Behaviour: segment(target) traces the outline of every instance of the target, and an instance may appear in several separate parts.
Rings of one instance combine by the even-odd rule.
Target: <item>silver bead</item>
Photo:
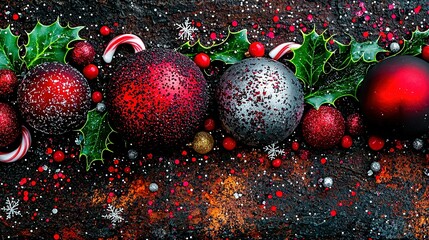
[[[98,104],[97,102],[96,109],[98,112],[103,112],[106,110],[106,106],[105,103],[101,102],[99,102]]]
[[[424,143],[422,139],[418,138],[416,138],[413,142],[413,148],[416,150],[421,150],[423,147]]]
[[[128,152],[128,157],[130,160],[134,160],[137,159],[138,155],[138,152],[136,150],[132,149],[131,148]]]
[[[149,185],[149,189],[151,192],[155,192],[159,190],[157,189],[159,189],[157,184],[156,183],[152,183]]]
[[[374,161],[373,163],[372,161],[370,168],[373,172],[377,172],[381,170],[381,166],[379,162]]]
[[[390,50],[394,53],[398,52],[400,49],[400,45],[396,42],[392,42],[389,47],[390,47]]]
[[[333,178],[331,177],[325,177],[324,179],[323,177],[323,181],[322,185],[327,188],[331,188],[333,185]]]

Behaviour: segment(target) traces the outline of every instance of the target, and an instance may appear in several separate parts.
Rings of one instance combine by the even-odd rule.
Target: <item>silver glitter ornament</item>
[[[159,189],[157,184],[156,183],[152,183],[149,185],[149,189],[151,192],[155,192],[159,190],[157,189]]]
[[[400,49],[400,45],[396,42],[392,42],[389,47],[390,47],[390,50],[394,53],[398,52]]]
[[[128,157],[130,160],[134,160],[137,159],[138,155],[138,152],[136,150],[132,149],[131,148],[128,152]]]
[[[327,177],[323,178],[323,180],[322,185],[327,188],[331,188],[333,185],[333,178],[331,177]]]
[[[379,162],[374,161],[373,163],[372,161],[370,168],[373,172],[377,172],[381,170],[381,166]]]
[[[276,142],[280,142],[287,138],[294,130],[301,120],[304,108],[304,96],[302,86],[291,70],[280,62],[265,58],[248,58],[233,65],[223,74],[220,80],[216,95],[219,108],[220,119],[225,130],[241,142],[251,146],[265,146]]]
[[[98,104],[97,102],[96,109],[97,111],[101,113],[104,112],[105,112],[106,108],[106,107],[105,103],[101,102],[99,102]]]
[[[413,148],[416,150],[421,150],[423,147],[424,143],[422,139],[418,138],[416,138],[413,142]]]

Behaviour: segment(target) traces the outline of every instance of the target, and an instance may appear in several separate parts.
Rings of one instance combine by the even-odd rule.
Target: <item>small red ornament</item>
[[[345,131],[345,121],[340,111],[333,107],[324,105],[317,110],[313,108],[311,109],[304,115],[302,123],[302,129],[304,140],[311,146],[316,148],[327,149],[333,147],[339,143]]]
[[[3,103],[0,102],[0,148],[5,147],[12,143],[17,139],[20,134],[21,130],[19,123],[18,117],[15,111],[9,104]]]
[[[211,61],[209,55],[208,55],[205,53],[198,53],[194,58],[194,62],[195,62],[197,66],[204,69],[210,66]]]
[[[87,64],[83,69],[83,73],[85,77],[89,80],[93,80],[93,79],[97,78],[98,74],[99,74],[99,70],[97,66],[93,64]]]
[[[18,88],[18,104],[22,115],[26,122],[34,128],[42,132],[49,134],[61,134],[71,130],[75,130],[85,122],[87,113],[91,105],[91,90],[87,81],[83,75],[77,70],[69,65],[53,62],[38,65],[28,71]]]
[[[264,45],[260,42],[254,42],[250,44],[248,49],[249,53],[252,57],[263,57],[265,54],[265,49]]]
[[[207,118],[204,122],[204,129],[207,131],[213,131],[215,129],[216,125],[215,120],[212,118]]]
[[[62,162],[65,158],[65,154],[62,150],[58,150],[54,152],[53,156],[53,160],[56,162]]]
[[[275,159],[271,162],[271,164],[272,166],[276,168],[277,168],[281,167],[282,163],[281,159],[277,158]]]
[[[298,151],[300,146],[299,142],[295,141],[293,141],[291,145],[291,149],[294,151]]]
[[[236,146],[236,142],[234,138],[230,137],[225,137],[222,142],[222,146],[225,147],[223,148],[229,151],[234,150]]]
[[[350,148],[352,146],[353,142],[352,137],[348,135],[344,135],[341,140],[341,146],[346,149]]]
[[[106,36],[107,36],[111,33],[111,29],[107,26],[102,26],[99,31],[101,35]]]
[[[18,85],[18,80],[15,73],[13,71],[6,69],[1,69],[0,72],[0,98],[6,97],[14,92],[16,88]]]
[[[93,92],[91,97],[94,103],[98,103],[102,101],[103,99],[103,94],[101,92],[97,91]]]
[[[411,56],[396,56],[386,59],[370,68],[361,87],[359,97],[362,111],[368,122],[369,127],[373,127],[377,131],[382,131],[387,134],[391,134],[405,136],[417,136],[426,133],[429,129],[429,63],[419,58]]]
[[[74,47],[71,53],[71,57],[73,62],[78,65],[82,66],[90,64],[95,58],[95,50],[93,46],[89,42],[85,41],[80,41],[74,45]]]
[[[357,136],[362,135],[365,131],[365,127],[363,121],[363,117],[358,113],[353,113],[348,116],[346,120],[346,128],[349,133],[353,136]]]
[[[385,141],[382,137],[374,135],[371,135],[368,140],[368,144],[371,149],[375,151],[379,151],[380,150],[384,147],[385,143]]]
[[[429,45],[426,45],[422,47],[422,57],[425,61],[429,62]]]

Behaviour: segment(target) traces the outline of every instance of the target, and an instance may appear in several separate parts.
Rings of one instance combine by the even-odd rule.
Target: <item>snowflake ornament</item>
[[[19,210],[18,209],[19,204],[19,200],[16,200],[16,201],[12,198],[7,198],[6,200],[6,204],[5,206],[1,208],[7,215],[6,219],[9,219],[15,216],[20,215],[21,217],[21,214]]]
[[[269,160],[274,160],[277,156],[285,153],[283,149],[280,149],[277,145],[276,147],[276,143],[274,143],[269,145],[262,148],[267,152]]]
[[[187,18],[184,23],[180,24],[175,23],[174,26],[177,26],[177,28],[179,31],[179,39],[185,40],[189,40],[188,41],[193,39],[193,36],[194,32],[198,30],[198,29],[191,25],[191,23],[189,20],[189,18]]]
[[[123,221],[124,219],[121,215],[123,211],[123,208],[116,208],[110,204],[109,204],[107,209],[108,213],[108,214],[102,216],[102,217],[111,221],[114,226],[115,224]]]

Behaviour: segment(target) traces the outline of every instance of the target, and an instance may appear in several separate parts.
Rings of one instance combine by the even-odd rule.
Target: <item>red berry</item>
[[[53,157],[54,161],[58,162],[62,162],[65,158],[65,155],[63,151],[59,150],[58,150],[54,152]]]
[[[330,213],[331,216],[334,217],[337,215],[337,211],[335,210],[331,210]]]
[[[13,93],[15,90],[18,84],[18,80],[15,73],[13,71],[6,69],[1,69],[0,72],[0,98],[5,97]]]
[[[16,13],[15,12],[12,16],[12,19],[15,21],[19,20],[19,15]]]
[[[17,139],[20,134],[20,127],[18,119],[18,117],[15,111],[9,104],[3,103],[0,102],[0,147],[5,147],[12,143]]]
[[[93,64],[87,64],[83,69],[83,73],[85,77],[89,80],[93,80],[93,79],[97,78],[98,74],[99,74],[99,70],[97,66]]]
[[[71,57],[73,62],[78,65],[84,66],[89,64],[94,60],[95,56],[95,50],[93,46],[88,42],[84,41],[79,41],[81,42],[76,43],[71,53]]]
[[[104,36],[107,36],[111,33],[111,29],[110,28],[106,26],[102,26],[99,31],[100,31],[100,34]]]
[[[344,135],[341,140],[341,146],[346,149],[350,148],[352,146],[353,142],[352,137],[348,135]]]
[[[425,61],[429,62],[429,45],[425,45],[422,49],[422,57]]]
[[[255,42],[251,43],[248,49],[249,53],[252,57],[263,57],[265,54],[265,49],[264,45],[260,42]]]
[[[379,151],[380,150],[384,147],[385,141],[384,139],[378,136],[374,135],[371,135],[368,140],[368,144],[371,149],[375,151]]]
[[[302,131],[304,139],[309,145],[316,148],[327,149],[333,147],[339,143],[345,131],[345,121],[340,111],[333,107],[329,106],[322,106],[317,110],[312,108],[304,115],[302,123]]]
[[[205,120],[204,123],[204,127],[206,131],[213,131],[215,129],[216,123],[215,125],[215,120],[213,118],[209,118]]]
[[[204,53],[198,53],[194,58],[194,62],[195,62],[197,66],[204,69],[210,66],[210,62],[211,62],[209,55],[208,55]]]
[[[300,146],[300,144],[296,141],[292,142],[292,143],[291,147],[293,151],[298,151]]]
[[[271,162],[271,165],[276,168],[279,168],[280,167],[282,163],[281,159],[277,158],[275,159]]]
[[[225,149],[229,151],[234,150],[236,146],[236,142],[234,138],[230,137],[225,137],[223,140],[222,144],[224,148]]]
[[[94,103],[98,103],[102,101],[103,99],[103,94],[101,92],[97,91],[96,91],[92,93],[92,99]]]

